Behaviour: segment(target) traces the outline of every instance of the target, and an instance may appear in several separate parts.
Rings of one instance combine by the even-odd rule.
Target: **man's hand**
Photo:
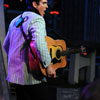
[[[51,64],[46,68],[48,69],[46,69],[48,77],[51,77],[56,78],[56,73],[54,69]]]

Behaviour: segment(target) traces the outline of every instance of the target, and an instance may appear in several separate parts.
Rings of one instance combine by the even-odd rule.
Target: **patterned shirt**
[[[37,84],[42,82],[41,80],[37,80],[29,73],[27,69],[27,65],[25,59],[28,57],[25,54],[25,49],[26,48],[22,49],[24,46],[25,40],[23,36],[22,32],[20,28],[16,28],[15,24],[19,19],[21,15],[18,16],[12,20],[9,26],[9,29],[3,45],[4,50],[6,53],[8,57],[8,72],[7,79],[9,82],[23,85],[30,84]],[[25,18],[23,25],[22,23],[23,30],[27,37],[28,38],[30,32],[32,36],[32,40],[36,40],[35,41],[37,48],[38,52],[39,50],[40,57],[42,61],[45,68],[50,64],[51,60],[51,58],[48,51],[47,44],[46,40],[45,39],[46,33],[45,22],[42,16],[39,15],[33,12],[27,11],[22,14],[22,17]]]

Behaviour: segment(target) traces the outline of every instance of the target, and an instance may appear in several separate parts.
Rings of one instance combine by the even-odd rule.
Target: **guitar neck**
[[[62,56],[73,54],[82,52],[82,50],[80,49],[73,49],[67,48],[67,50],[66,51],[62,51]]]

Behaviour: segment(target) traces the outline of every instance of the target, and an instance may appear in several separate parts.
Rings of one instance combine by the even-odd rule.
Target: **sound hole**
[[[57,50],[56,55],[57,58],[59,59],[61,56],[61,51],[59,50]]]

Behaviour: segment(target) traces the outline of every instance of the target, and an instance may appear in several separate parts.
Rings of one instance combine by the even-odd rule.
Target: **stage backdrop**
[[[99,29],[100,23],[100,0],[62,0],[61,7],[61,25],[62,23],[61,28],[62,34],[68,41],[68,39],[72,41],[86,41],[96,43],[100,43],[100,27]]]

